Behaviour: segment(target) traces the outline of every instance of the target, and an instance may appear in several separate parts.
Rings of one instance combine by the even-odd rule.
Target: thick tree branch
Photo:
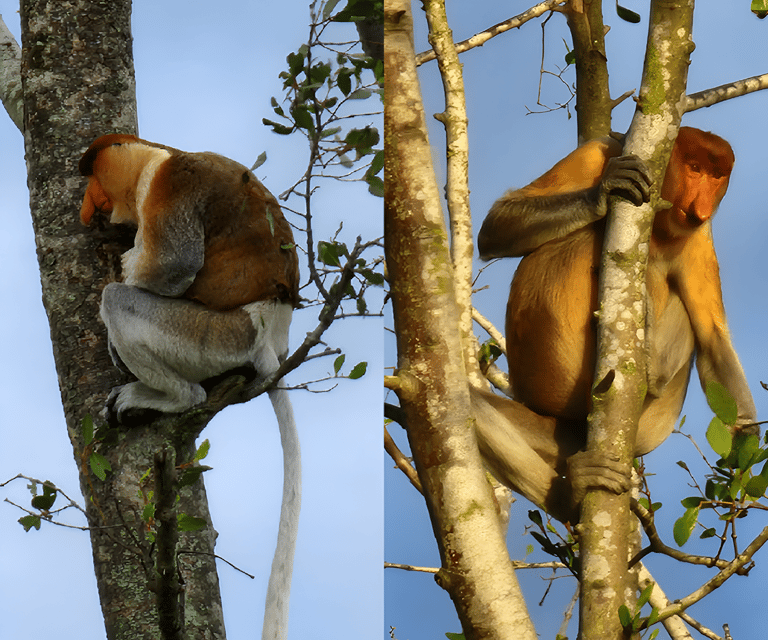
[[[430,41],[437,56],[438,65],[446,99],[445,111],[435,117],[446,127],[446,157],[447,179],[445,192],[447,201],[450,225],[450,244],[455,276],[454,285],[460,320],[459,324],[465,361],[470,379],[479,386],[483,382],[477,366],[476,343],[472,329],[472,302],[473,256],[472,223],[469,205],[467,116],[462,69],[448,23],[444,2],[439,0],[427,0],[424,4],[430,35]]]
[[[768,89],[768,74],[761,75],[743,79],[698,92],[687,96],[685,111],[690,112],[704,107],[708,107],[723,101],[761,90]]]
[[[608,217],[601,264],[598,297],[597,365],[593,390],[593,409],[589,417],[587,448],[606,456],[617,456],[620,462],[629,465],[633,456],[638,421],[646,391],[646,355],[644,341],[637,338],[645,333],[646,301],[645,276],[654,206],[658,204],[658,190],[672,145],[670,130],[676,130],[683,114],[688,64],[693,45],[690,37],[693,12],[693,0],[654,0],[651,4],[648,42],[638,106],[625,142],[624,153],[633,153],[646,160],[655,170],[655,187],[650,204],[638,208],[626,201],[616,201]],[[631,607],[636,599],[635,581],[627,570],[631,517],[628,493],[616,495],[603,491],[590,491],[582,504],[580,532],[582,547],[582,590],[581,611],[584,640],[620,639],[625,635],[616,612],[623,603]]]
[[[397,340],[399,384],[395,385],[406,420],[410,445],[440,550],[442,566],[435,579],[452,597],[467,638],[507,638],[532,639],[536,638],[509,558],[492,495],[485,476],[471,422],[468,382],[463,357],[453,273],[439,191],[437,187],[414,57],[411,7],[410,0],[391,0],[385,10],[385,73],[387,80],[385,104],[385,246]]]

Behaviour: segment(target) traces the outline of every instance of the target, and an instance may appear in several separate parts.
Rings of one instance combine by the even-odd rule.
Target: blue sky
[[[563,111],[526,116],[526,106],[535,111],[541,53],[541,18],[506,33],[462,55],[469,124],[471,206],[476,231],[494,200],[509,188],[524,186],[576,147],[576,122]],[[765,278],[768,269],[768,211],[765,195],[765,151],[768,145],[765,118],[768,107],[768,92],[762,92],[686,115],[683,123],[717,133],[732,143],[737,159],[730,187],[713,224],[731,333],[755,398],[759,419],[768,417],[768,398],[758,382],[768,380],[766,337],[768,311]],[[693,34],[696,45],[687,81],[690,93],[768,71],[768,21],[758,21],[745,2],[698,2]],[[397,640],[424,640],[444,637],[444,632],[461,630],[450,599],[427,574],[386,569],[385,632],[394,625]],[[424,502],[401,474],[385,464],[386,561],[434,567],[439,559]],[[757,566],[747,579],[739,578],[691,609],[691,614],[719,634],[727,621],[734,637],[752,638],[764,635],[762,616],[754,613],[763,604],[762,587],[768,577],[764,566]],[[682,513],[678,500],[692,493],[687,475],[674,463],[684,458],[701,478],[706,468],[687,439],[676,434],[646,458],[654,499],[665,503],[658,520],[663,537],[671,542],[672,523]],[[611,28],[606,40],[613,97],[639,87],[647,32],[648,2],[629,1],[622,3],[642,15],[642,23],[633,26],[616,17],[613,2],[604,3],[605,21]],[[560,627],[562,612],[576,589],[572,578],[556,579],[542,607],[537,606],[547,588],[546,573],[530,571],[518,573],[540,637],[552,638]],[[457,42],[525,10],[534,3],[480,1],[448,3],[448,18]],[[475,305],[501,329],[514,260],[501,260],[484,271],[475,287],[489,287],[475,295]],[[676,564],[653,557],[646,562],[670,598],[681,597],[712,575],[712,570]],[[440,183],[444,182],[443,126],[430,116],[443,110],[442,87],[433,61],[420,70],[435,161],[440,167]],[[704,431],[711,417],[695,376],[684,409],[687,430],[706,448]],[[546,27],[546,70],[564,66],[565,42],[571,42],[563,16],[554,15]],[[521,499],[513,510],[508,540],[513,558],[523,559],[527,544],[539,545],[522,531],[530,505]],[[551,105],[568,99],[560,80],[549,76],[543,79],[543,101]],[[742,548],[765,523],[755,514],[738,524]],[[614,112],[613,129],[625,132],[631,120],[634,106],[629,99]],[[423,12],[414,4],[417,50],[427,50]],[[683,549],[711,553],[714,546],[690,544]],[[405,447],[403,431],[394,424],[389,431]],[[393,363],[393,340],[386,338],[387,364]],[[563,75],[570,84],[575,80],[572,68]],[[549,559],[536,550],[529,560]],[[756,559],[765,565],[765,550]],[[576,637],[575,621],[568,636]]]
[[[133,29],[140,136],[189,151],[215,151],[251,166],[262,150],[268,153],[268,162],[257,170],[257,175],[276,196],[296,181],[304,170],[307,150],[300,140],[276,136],[260,122],[271,115],[270,97],[281,97],[280,73],[287,55],[308,38],[309,4],[296,0],[273,3],[232,0],[196,2],[134,0]],[[331,393],[292,392],[303,452],[304,494],[293,587],[289,638],[356,639],[377,636],[382,626],[382,539],[381,390],[382,321],[351,319],[328,331],[327,341],[344,349],[348,364],[368,360],[370,373],[360,381],[343,381]],[[22,135],[0,110],[0,273],[0,294],[5,300],[0,348],[0,425],[4,441],[0,451],[0,482],[20,472],[54,482],[71,496],[81,500],[75,463],[65,429],[46,316],[43,309],[29,210]],[[260,635],[267,580],[276,536],[282,478],[281,450],[271,407],[265,397],[224,411],[203,432],[212,445],[206,484],[218,540],[217,553],[256,576],[254,581],[220,563],[219,569],[228,635],[234,639]],[[98,601],[87,533],[50,526],[26,535],[16,521],[21,514],[9,504],[0,502],[0,535],[6,552],[0,555],[0,636],[7,638],[77,637],[83,640],[99,640],[105,637]],[[368,239],[381,235],[381,201],[369,197],[364,186],[324,182],[314,202],[319,238],[330,237],[344,219],[343,239],[351,244],[358,234]],[[315,325],[316,311],[309,309],[294,313],[292,346]],[[289,383],[320,377],[332,369],[330,358],[288,376]],[[0,14],[19,40],[18,0],[0,0]],[[1,491],[0,497],[28,503],[23,481]],[[353,26],[337,28],[337,40],[356,39]],[[368,120],[380,128],[380,117]]]

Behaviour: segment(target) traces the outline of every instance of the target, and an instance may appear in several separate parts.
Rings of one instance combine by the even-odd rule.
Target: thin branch
[[[659,612],[659,619],[662,620],[673,615],[677,615],[705,597],[720,586],[735,573],[739,572],[752,558],[757,551],[768,541],[768,527],[765,527],[745,550],[722,570],[698,589]]]
[[[553,11],[559,5],[565,4],[567,0],[547,0],[539,4],[518,15],[476,34],[470,38],[456,44],[456,50],[459,54],[476,47],[481,46],[490,39],[498,35],[511,29],[520,27],[524,23],[542,15],[548,11]],[[416,63],[417,66],[436,58],[435,51],[429,50],[416,55]]]
[[[410,462],[408,458],[399,448],[385,426],[384,433],[384,443],[385,449],[395,463],[396,467],[403,472],[414,487],[421,493],[423,493],[422,486],[415,469]]]
[[[490,337],[495,341],[504,355],[507,353],[505,337],[494,325],[475,308],[473,308],[472,315],[474,321],[487,332]]]
[[[666,545],[661,539],[655,526],[652,514],[633,498],[631,504],[632,511],[638,518],[649,540],[649,545],[630,560],[628,567],[632,567],[651,552],[659,553],[670,557],[680,562],[724,569],[728,567],[731,563],[720,558],[690,554]],[[742,569],[739,574],[745,575],[750,571]]]

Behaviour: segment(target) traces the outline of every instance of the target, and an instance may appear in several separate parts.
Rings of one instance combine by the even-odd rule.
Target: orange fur
[[[651,241],[647,285],[649,304],[648,336],[650,353],[649,390],[638,436],[637,453],[645,453],[661,443],[672,430],[685,396],[694,345],[698,345],[701,379],[703,367],[727,385],[739,402],[740,418],[754,417],[754,406],[728,335],[716,257],[708,223],[726,191],[734,157],[729,144],[715,135],[683,127],[674,147],[661,194],[673,206],[657,212]],[[514,398],[539,414],[569,420],[584,421],[590,409],[592,380],[595,362],[594,313],[597,308],[597,276],[605,222],[601,220],[542,245],[522,259],[512,283],[507,310],[506,332],[510,377]],[[530,185],[507,196],[510,200],[583,190],[599,183],[609,158],[620,154],[620,147],[597,142],[585,144]]]
[[[122,134],[111,134],[99,138],[92,143],[80,161],[80,172],[90,177],[81,209],[81,220],[87,225],[95,212],[110,213],[112,223],[130,223],[138,226],[136,255],[123,265],[131,270],[123,275],[137,285],[153,290],[153,284],[161,280],[191,234],[201,233],[204,244],[204,258],[183,296],[217,310],[230,310],[255,301],[273,299],[298,304],[298,263],[291,230],[277,201],[245,166],[213,153],[189,153]],[[182,263],[189,256],[181,255]]]
[[[110,213],[113,207],[111,202],[103,190],[97,178],[91,177],[89,181],[80,211],[80,218],[82,223],[86,225],[90,224],[91,219],[95,212]]]
[[[610,137],[603,137],[586,143],[560,161],[544,174],[516,193],[522,196],[529,197],[577,192],[594,187],[599,181],[605,169],[607,158],[620,155],[622,146],[618,141]]]

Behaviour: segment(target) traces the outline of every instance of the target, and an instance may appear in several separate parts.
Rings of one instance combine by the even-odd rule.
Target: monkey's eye
[[[110,146],[117,147],[122,146],[122,143],[117,142],[115,143],[114,143]]]
[[[696,163],[691,163],[689,166],[694,173],[701,173],[701,168],[700,164]]]

